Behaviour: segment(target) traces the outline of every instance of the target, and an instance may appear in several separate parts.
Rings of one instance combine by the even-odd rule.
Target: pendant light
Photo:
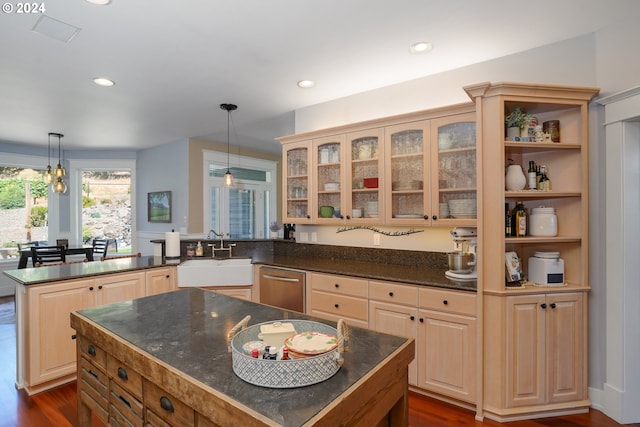
[[[49,185],[53,183],[54,179],[54,177],[51,165],[51,137],[55,134],[51,133],[48,133],[48,162],[47,169],[45,175],[45,181],[47,185]]]
[[[54,136],[58,138],[58,148],[59,160],[56,168],[54,172],[55,177],[55,181],[53,183],[53,190],[57,193],[61,194],[67,192],[67,184],[64,182],[63,177],[66,176],[66,170],[62,167],[62,163],[61,158],[62,158],[61,151],[61,139],[64,135],[57,133],[50,133],[49,136]]]
[[[224,186],[229,187],[233,187],[233,177],[230,171],[230,163],[229,159],[230,155],[230,123],[231,111],[238,109],[237,105],[233,104],[220,104],[220,108],[227,111],[228,115],[227,132],[227,169],[224,178]]]

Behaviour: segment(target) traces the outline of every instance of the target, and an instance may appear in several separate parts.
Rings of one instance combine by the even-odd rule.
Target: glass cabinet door
[[[310,222],[312,208],[310,204],[311,199],[309,193],[311,187],[309,174],[310,164],[310,141],[304,141],[285,146],[283,153],[285,168],[285,178],[283,181],[283,192],[284,204],[283,221],[286,223],[303,223]]]
[[[432,208],[440,225],[463,225],[476,226],[477,211],[476,188],[476,136],[475,113],[468,113],[432,121],[432,177],[433,195]]]
[[[342,161],[343,157],[344,135],[317,139],[313,139],[313,163],[316,169],[315,190],[316,204],[316,208],[312,215],[316,223],[331,222],[339,221],[342,214],[343,204],[343,172]]]
[[[428,224],[431,218],[429,174],[430,154],[429,150],[430,126],[429,120],[385,128],[386,154],[388,159],[385,184],[386,188],[386,194],[391,194],[390,199],[386,203],[386,218],[388,223],[411,223],[423,225]]]
[[[383,138],[383,128],[347,134],[347,141],[347,175],[345,182],[349,189],[350,197],[346,197],[347,201],[345,217],[354,222],[371,222],[380,223],[383,216],[382,177],[384,153]]]

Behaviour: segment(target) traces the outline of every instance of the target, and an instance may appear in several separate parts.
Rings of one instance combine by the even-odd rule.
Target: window
[[[224,186],[224,175],[227,169],[227,155],[223,153],[205,151],[204,156],[205,178],[204,211],[205,231],[214,230],[218,233],[224,233],[225,237],[235,239],[241,239],[264,238],[268,230],[268,223],[276,219],[276,191],[275,186],[276,162],[239,156],[237,160],[231,164],[230,170],[234,177],[234,186],[230,188]]]
[[[90,245],[94,238],[110,240],[108,253],[121,252],[130,252],[135,245],[134,235],[135,213],[134,199],[135,160],[78,160],[70,159],[71,226],[71,241]]]
[[[47,160],[36,156],[20,155],[4,153],[0,165],[0,262],[7,260],[17,260],[19,248],[25,247],[30,243],[37,242],[48,243],[49,235],[49,188],[44,180],[44,168]]]

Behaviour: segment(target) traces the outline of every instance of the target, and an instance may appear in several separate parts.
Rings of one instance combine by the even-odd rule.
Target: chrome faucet
[[[227,251],[230,257],[232,257],[232,247],[236,247],[236,244],[229,244],[226,248],[224,245],[224,233],[218,233],[214,230],[212,228],[209,232],[208,239],[211,239],[211,234],[217,236],[220,240],[220,247],[215,247],[215,242],[207,245],[212,248],[212,258],[215,258],[216,251]]]

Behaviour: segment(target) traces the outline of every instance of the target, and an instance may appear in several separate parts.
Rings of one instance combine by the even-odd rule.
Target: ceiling
[[[533,2],[510,0],[253,0],[231,1],[209,0],[171,1],[143,0],[112,0],[108,6],[97,6],[84,0],[44,1],[45,13],[4,13],[0,14],[0,141],[46,147],[48,131],[64,133],[64,149],[90,149],[139,150],[192,137],[227,143],[227,112],[219,108],[220,103],[235,103],[240,107],[232,113],[231,143],[269,153],[280,153],[280,145],[273,138],[293,133],[295,109],[469,65],[597,31],[640,12],[637,0],[540,0]],[[81,29],[68,43],[32,30],[43,15]],[[416,41],[432,42],[434,49],[426,54],[409,54],[409,46]],[[111,88],[96,86],[91,78],[104,75],[117,83]],[[295,83],[305,78],[317,81],[314,89],[300,89]]]

